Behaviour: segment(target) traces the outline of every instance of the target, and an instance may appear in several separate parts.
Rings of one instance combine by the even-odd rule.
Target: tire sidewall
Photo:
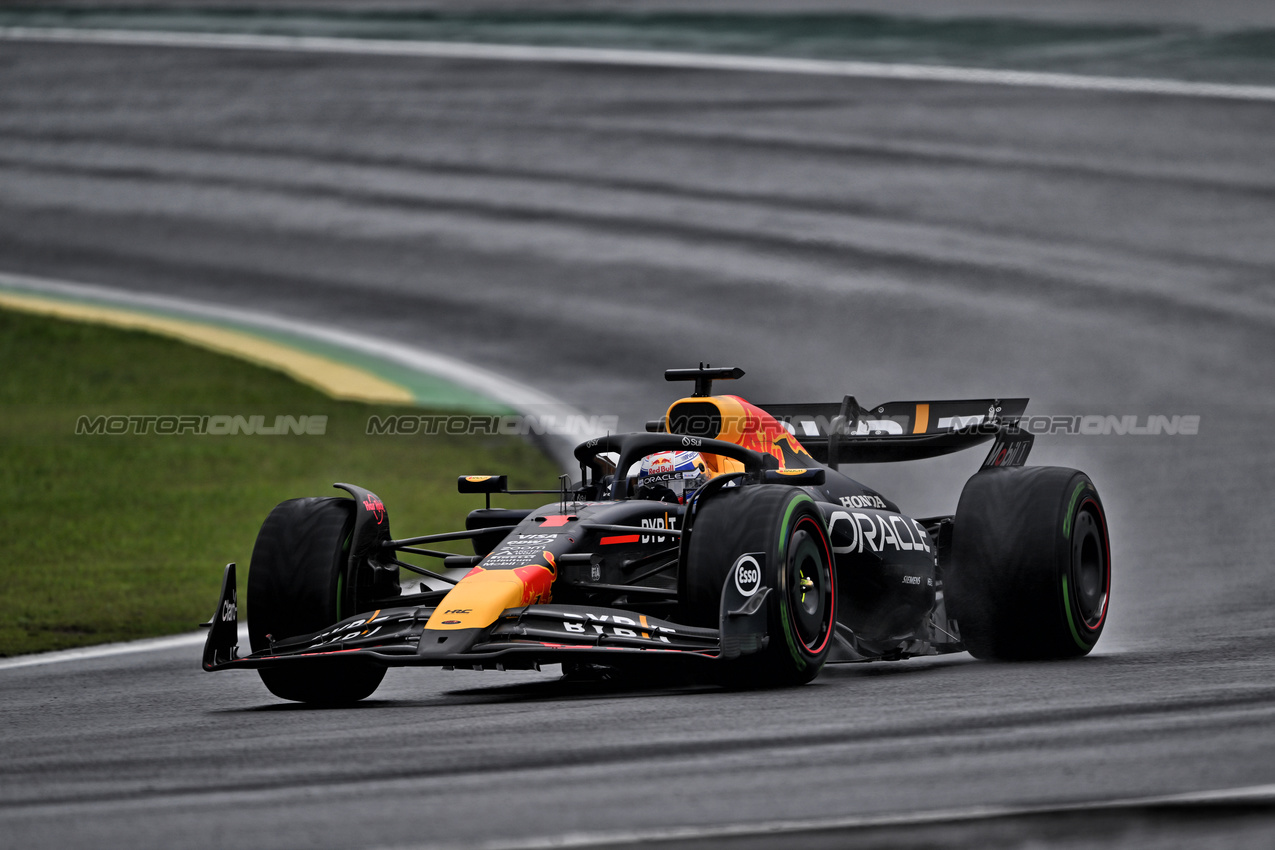
[[[1093,483],[1082,473],[1077,473],[1068,483],[1060,509],[1061,527],[1057,556],[1058,607],[1066,621],[1068,632],[1077,650],[1085,655],[1092,650],[1102,633],[1109,607],[1111,584],[1109,536],[1105,513]],[[1080,535],[1089,536],[1084,515],[1091,517],[1100,552],[1101,566],[1101,602],[1097,609],[1086,612],[1082,604],[1082,565],[1077,555],[1078,545],[1085,545]]]
[[[753,485],[723,490],[700,508],[691,532],[687,558],[679,578],[683,622],[706,627],[719,628],[721,589],[738,557],[744,553],[764,552],[764,586],[771,589],[767,619],[768,643],[764,651],[725,662],[724,682],[736,686],[773,686],[805,683],[817,676],[831,648],[836,619],[835,567],[826,528],[814,499],[804,490],[784,485]],[[797,575],[788,550],[798,530],[806,532],[820,551],[821,575],[814,577],[821,598],[817,606],[820,629],[813,640],[804,640],[798,627],[799,612],[795,608]]]
[[[977,657],[1010,660],[1065,658],[1084,655],[1093,649],[1105,625],[1110,595],[1110,549],[1106,515],[1090,477],[1076,470],[1056,467],[1020,467],[980,471],[965,484],[954,522],[951,570],[943,579],[950,613],[957,619],[967,649]],[[1101,551],[1101,616],[1085,617],[1077,592],[1080,571],[1073,554],[1078,516],[1088,514],[1097,533],[1092,543]]]
[[[767,552],[768,586],[775,588],[776,604],[771,606],[772,626],[772,642],[782,635],[786,650],[798,674],[816,676],[830,650],[835,623],[835,568],[826,529],[814,500],[808,495],[800,492],[785,505],[775,533],[771,535],[773,550]],[[808,576],[818,583],[820,632],[809,641],[801,635],[797,623],[799,614],[795,611],[799,596],[797,565],[791,562],[792,553],[788,549],[800,529],[817,535],[815,544],[821,548],[820,576]]]

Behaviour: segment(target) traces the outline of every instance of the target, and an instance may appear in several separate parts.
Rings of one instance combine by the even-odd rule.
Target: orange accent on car
[[[507,570],[484,570],[476,568],[464,577],[440,602],[426,625],[426,629],[449,630],[465,628],[483,628],[492,624],[505,610],[532,604],[550,602],[554,574],[544,565],[533,564]]]
[[[927,403],[916,405],[916,416],[913,431],[914,434],[921,434],[926,432],[928,428],[929,410],[931,406]]]
[[[724,395],[708,397],[688,397],[673,403],[666,413],[665,427],[670,430],[678,405],[685,403],[698,405],[709,404],[716,408],[722,425],[716,439],[734,443],[748,449],[775,457],[779,462],[781,470],[786,468],[785,447],[789,456],[797,455],[806,467],[815,466],[814,460],[795,437],[768,412],[737,396]],[[702,458],[714,476],[743,470],[743,465],[734,460],[703,453]]]

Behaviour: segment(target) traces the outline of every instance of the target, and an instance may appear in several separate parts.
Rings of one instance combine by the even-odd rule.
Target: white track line
[[[707,826],[672,827],[591,833],[585,832],[517,839],[453,844],[394,845],[379,850],[548,850],[552,848],[581,848],[703,840],[775,836],[775,846],[785,846],[778,837],[820,831],[859,830],[973,822],[1020,817],[1147,808],[1235,803],[1264,804],[1275,806],[1275,784],[1177,794],[1061,804],[984,806],[892,814],[832,817]]]
[[[109,644],[0,659],[0,671],[65,662],[91,660],[132,654],[204,646],[208,632],[202,631],[173,636]],[[239,638],[241,645],[247,645],[249,641],[246,626],[240,626]]]
[[[928,65],[639,50],[325,37],[62,28],[0,27],[0,39],[142,46],[239,49],[482,60],[754,72],[1048,88],[1066,90],[1275,102],[1275,87],[1266,86],[1195,82],[1152,78],[1099,76]]]

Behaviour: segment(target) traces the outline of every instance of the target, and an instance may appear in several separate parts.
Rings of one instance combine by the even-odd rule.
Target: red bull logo
[[[385,508],[382,501],[373,494],[369,494],[367,498],[361,502],[367,511],[373,514],[378,525],[383,523],[385,512]]]
[[[552,584],[554,577],[554,572],[544,566],[532,564],[510,571],[521,580],[523,586],[522,605],[550,602],[552,597]]]

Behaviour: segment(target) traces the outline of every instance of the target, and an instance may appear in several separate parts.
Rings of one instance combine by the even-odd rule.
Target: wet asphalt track
[[[1095,657],[1066,665],[987,665],[964,657],[828,670],[813,686],[783,694],[569,689],[551,675],[393,671],[374,700],[356,710],[314,711],[277,704],[251,675],[202,675],[192,651],[0,671],[0,830],[14,846],[373,846],[480,841],[567,832],[1095,800],[1275,782],[1275,680],[1270,573],[1275,352],[1275,106],[1172,98],[761,75],[300,55],[0,43],[0,267],[12,271],[257,307],[423,343],[528,381],[575,405],[637,425],[673,397],[658,371],[707,359],[749,370],[738,391],[760,402],[1029,394],[1038,413],[1202,415],[1199,437],[1040,437],[1032,460],[1083,467],[1095,479],[1110,512],[1117,571],[1110,625]],[[1275,814],[1261,810],[1195,814],[1129,812],[856,834],[872,845],[1011,843],[1270,846]],[[918,515],[951,510],[961,482],[981,456],[862,473]]]

